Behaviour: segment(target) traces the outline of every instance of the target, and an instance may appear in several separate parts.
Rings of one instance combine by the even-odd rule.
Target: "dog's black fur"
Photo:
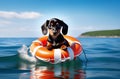
[[[47,48],[50,50],[54,48],[60,48],[64,50],[66,50],[69,45],[68,41],[66,40],[60,32],[62,28],[62,32],[65,36],[67,34],[68,30],[68,25],[61,20],[60,20],[56,18],[51,18],[53,19],[48,20],[41,26],[42,32],[45,36],[48,32],[49,31],[48,41],[47,44]]]

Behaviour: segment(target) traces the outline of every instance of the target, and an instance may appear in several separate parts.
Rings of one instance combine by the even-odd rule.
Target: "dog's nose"
[[[57,31],[54,31],[53,34],[56,35],[57,33]]]
[[[52,34],[56,35],[58,33],[56,32]]]
[[[53,33],[57,33],[57,31],[54,27],[53,29]]]
[[[53,33],[55,36],[57,34],[57,30],[54,30]]]

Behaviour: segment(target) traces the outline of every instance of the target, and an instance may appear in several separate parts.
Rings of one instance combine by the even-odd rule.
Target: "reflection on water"
[[[36,63],[27,63],[24,61],[20,61],[19,65],[19,69],[22,70],[30,69],[30,71],[29,75],[25,73],[21,73],[19,77],[19,79],[28,79],[28,77],[31,79],[85,79],[85,70],[81,67],[83,67],[82,65],[82,61],[78,58],[74,59],[76,60],[71,61],[67,61],[63,63],[56,64],[52,64],[41,61],[39,61],[35,64]]]
[[[55,65],[43,62],[41,63],[40,61],[39,64],[37,64],[35,68],[31,71],[31,77],[29,78],[34,79],[84,79],[85,75],[84,70],[82,68],[82,64],[79,58],[76,59],[76,60],[64,62],[64,63],[55,64]]]

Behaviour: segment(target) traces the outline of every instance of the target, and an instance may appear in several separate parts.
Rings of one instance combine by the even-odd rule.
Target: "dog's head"
[[[56,36],[60,34],[60,30],[62,29],[62,32],[65,36],[67,34],[68,30],[68,25],[63,22],[63,21],[56,18],[51,18],[53,19],[48,20],[41,26],[42,32],[45,36],[46,35],[49,29],[49,34],[53,36],[53,35]]]

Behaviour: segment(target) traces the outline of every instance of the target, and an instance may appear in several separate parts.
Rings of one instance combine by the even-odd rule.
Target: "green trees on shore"
[[[107,30],[95,31],[86,32],[81,34],[80,36],[107,36],[105,37],[110,36],[116,36],[120,37],[120,29],[116,29],[118,30]]]

